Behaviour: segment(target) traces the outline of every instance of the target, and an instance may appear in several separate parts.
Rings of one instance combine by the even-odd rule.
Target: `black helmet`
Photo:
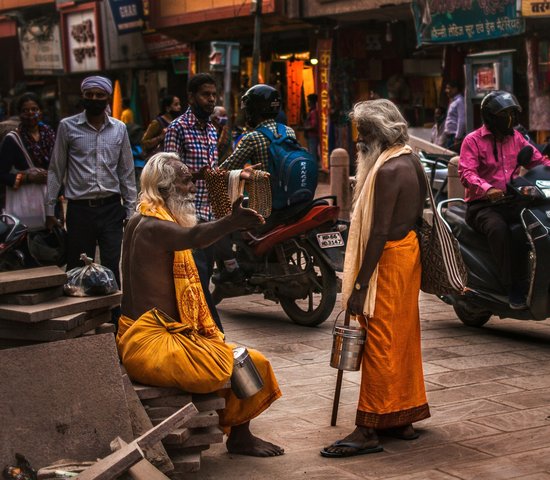
[[[505,91],[492,91],[484,97],[481,103],[481,115],[484,123],[490,127],[496,115],[506,110],[510,109],[516,115],[521,111],[521,107],[513,94]]]
[[[279,112],[281,105],[281,98],[279,92],[274,88],[265,84],[259,84],[248,89],[241,99],[241,108],[244,109],[247,121],[255,126],[260,121],[267,119],[274,119]]]
[[[55,227],[51,230],[41,230],[28,233],[27,238],[28,249],[31,255],[39,264],[44,266],[49,265],[56,265],[60,266],[66,263],[67,245],[67,235],[66,231],[59,227]]]

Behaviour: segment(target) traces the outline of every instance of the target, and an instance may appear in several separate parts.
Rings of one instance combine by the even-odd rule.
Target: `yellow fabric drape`
[[[346,248],[344,264],[344,270],[342,290],[342,308],[347,310],[347,303],[353,291],[357,276],[360,270],[371,231],[373,216],[375,182],[378,171],[383,164],[394,158],[412,153],[411,147],[407,145],[392,146],[383,152],[376,161],[367,176],[363,186],[358,187],[362,189],[354,206]],[[370,279],[363,312],[365,316],[371,317],[374,311],[377,285],[377,266]]]
[[[174,251],[173,276],[179,319],[170,319],[157,309],[150,310],[137,319],[120,316],[117,343],[122,361],[130,378],[145,384],[167,387],[177,387],[192,393],[206,393],[216,391],[226,399],[226,407],[220,414],[220,425],[228,427],[248,422],[263,411],[282,394],[269,361],[259,352],[249,349],[249,353],[262,378],[264,386],[258,393],[247,399],[238,399],[230,389],[221,389],[231,376],[233,365],[233,346],[224,342],[224,335],[216,326],[206,302],[191,250]],[[151,207],[141,204],[140,214],[167,221],[176,222],[163,207]]]
[[[416,233],[412,230],[406,237],[400,240],[387,242],[378,265],[378,279],[376,304],[373,317],[366,322],[364,317],[358,317],[359,322],[367,329],[367,335],[362,362],[362,380],[356,421],[357,425],[373,428],[388,428],[406,425],[421,420],[430,416],[425,390],[422,365],[418,300],[421,272],[419,246]]]
[[[122,107],[122,97],[121,88],[119,80],[116,80],[114,86],[112,102],[112,111],[111,116],[115,118],[120,120],[121,118],[123,108]]]

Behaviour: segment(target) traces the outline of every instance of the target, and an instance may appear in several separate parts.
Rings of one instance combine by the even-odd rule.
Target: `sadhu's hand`
[[[238,226],[238,229],[244,229],[242,230],[250,229],[265,223],[265,220],[262,215],[261,215],[254,210],[249,208],[242,207],[243,197],[241,194],[235,201],[232,206],[232,213],[230,214],[232,225]]]
[[[355,316],[359,315],[364,316],[364,307],[365,303],[368,289],[368,285],[359,290],[354,289],[348,300],[347,309],[350,314]]]

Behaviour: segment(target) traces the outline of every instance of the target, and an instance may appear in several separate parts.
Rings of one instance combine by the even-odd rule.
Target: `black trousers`
[[[468,204],[466,215],[466,222],[475,230],[487,237],[491,253],[500,269],[502,285],[509,291],[521,284],[523,272],[523,262],[526,251],[526,238],[520,239],[513,236],[509,224],[519,220],[519,210],[508,204],[504,205],[492,205],[487,200]]]
[[[80,256],[83,252],[90,258],[94,259],[97,246],[99,246],[100,260],[102,265],[113,271],[117,284],[121,288],[119,264],[120,264],[122,239],[123,235],[123,222],[126,217],[126,212],[119,200],[98,206],[90,206],[79,201],[69,201],[67,207],[66,223],[67,231],[67,270],[83,266]],[[118,308],[113,310],[113,323],[117,323],[120,312]]]
[[[196,265],[204,295],[213,319],[220,330],[223,332],[223,327],[218,312],[211,295],[210,290],[210,280],[212,276],[214,263],[214,246],[212,245],[204,249],[193,251],[193,257]]]

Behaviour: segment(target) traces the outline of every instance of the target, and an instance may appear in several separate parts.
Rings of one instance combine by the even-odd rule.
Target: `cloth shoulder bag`
[[[450,294],[463,294],[467,284],[467,270],[462,257],[457,239],[451,233],[438,214],[430,184],[425,172],[424,175],[428,189],[430,205],[433,213],[433,224],[431,225],[424,219],[422,219],[418,232],[421,255],[422,272],[421,279],[421,288],[423,292],[440,296]]]
[[[43,229],[45,225],[46,215],[46,207],[45,207],[47,188],[47,184],[23,184],[17,189],[6,187],[5,213],[10,214],[16,217],[31,230]],[[15,130],[8,134],[16,143],[24,155],[29,168],[25,171],[33,170],[35,167],[19,135]]]

